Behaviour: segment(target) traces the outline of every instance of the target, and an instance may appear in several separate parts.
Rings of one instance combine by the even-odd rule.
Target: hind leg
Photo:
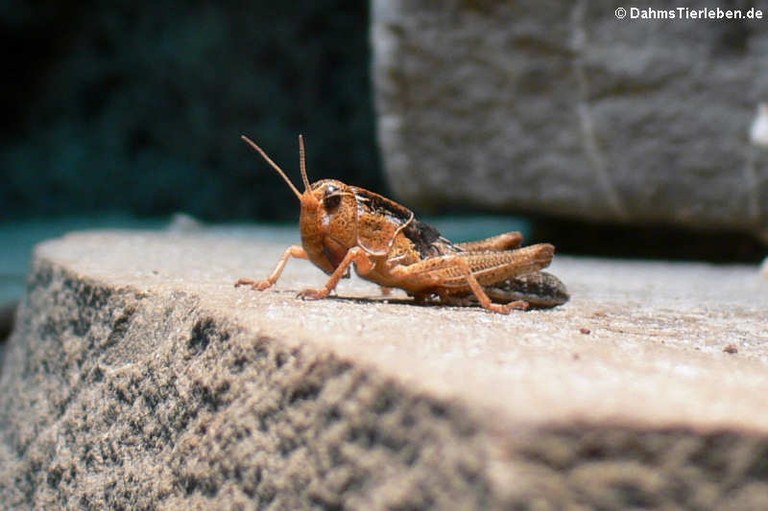
[[[523,240],[521,232],[513,231],[481,240],[461,243],[456,243],[456,245],[465,251],[470,252],[502,251],[515,249],[521,245]]]

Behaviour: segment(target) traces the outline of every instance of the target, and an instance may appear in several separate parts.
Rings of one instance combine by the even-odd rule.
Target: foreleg
[[[235,287],[248,286],[256,290],[262,291],[274,285],[281,275],[287,263],[290,258],[308,259],[308,256],[302,247],[294,245],[286,249],[272,273],[266,279],[258,281],[250,278],[241,278],[235,283]]]
[[[319,289],[305,289],[296,295],[304,299],[319,299],[326,298],[335,288],[340,280],[348,271],[351,264],[355,262],[357,272],[360,276],[364,276],[373,268],[374,264],[369,255],[362,249],[358,247],[354,247],[348,251],[344,258],[335,270],[324,287]]]

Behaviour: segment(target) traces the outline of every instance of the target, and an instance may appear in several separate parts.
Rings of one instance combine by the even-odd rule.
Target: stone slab
[[[77,501],[83,507],[296,509],[313,507],[383,509],[397,508],[502,509],[518,506],[547,508],[717,507],[754,505],[768,498],[768,416],[763,412],[768,406],[768,284],[757,267],[585,259],[558,256],[551,269],[571,288],[572,301],[560,308],[501,316],[480,309],[414,305],[402,296],[381,297],[376,287],[356,278],[343,282],[335,298],[310,303],[295,299],[297,290],[324,283],[324,275],[305,261],[292,261],[275,289],[260,293],[231,286],[238,277],[267,275],[288,241],[282,231],[268,238],[214,229],[188,233],[109,231],[74,234],[39,245],[15,331],[7,348],[0,383],[0,507],[49,507]]]

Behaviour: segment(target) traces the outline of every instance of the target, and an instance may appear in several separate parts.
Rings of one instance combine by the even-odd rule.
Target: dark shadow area
[[[0,367],[2,367],[2,361],[4,353],[5,342],[10,336],[13,330],[18,303],[13,302],[0,305]]]
[[[0,84],[4,99],[0,124],[0,220],[71,215],[125,214],[140,217],[164,217],[179,211],[210,221],[287,219],[296,215],[296,199],[268,166],[239,139],[242,133],[253,137],[294,179],[298,181],[298,133],[305,134],[310,178],[333,177],[379,190],[384,186],[375,143],[371,86],[369,76],[368,3],[343,0],[283,2],[225,0],[212,4],[181,0],[154,3],[118,4],[101,0],[82,2],[20,1],[0,9],[0,39],[8,51],[7,71]]]
[[[634,259],[679,260],[697,260],[715,263],[757,263],[767,255],[765,246],[748,234],[734,232],[698,231],[659,225],[649,226],[603,225],[559,219],[537,219],[532,224],[532,233],[530,243],[547,241],[556,245],[558,253],[573,255]]]

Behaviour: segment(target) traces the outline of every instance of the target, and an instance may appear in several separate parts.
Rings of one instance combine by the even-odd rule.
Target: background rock
[[[757,268],[557,258],[552,270],[569,285],[573,300],[557,309],[500,316],[475,308],[416,306],[396,295],[383,300],[376,287],[356,279],[343,283],[337,297],[313,303],[295,299],[296,290],[324,283],[325,275],[305,262],[291,261],[277,287],[263,294],[231,286],[237,277],[266,275],[296,231],[262,230],[260,238],[243,235],[245,231],[199,230],[193,233],[104,232],[72,235],[39,246],[16,330],[8,346],[0,380],[0,508],[167,509],[300,509],[316,507],[367,509],[418,508],[464,509],[555,508],[759,508],[768,498],[765,454],[768,450],[768,341],[763,324],[768,292]]]
[[[763,65],[768,40],[763,20],[618,20],[613,12],[622,2],[507,2],[454,0],[442,3],[377,0],[373,1],[374,72],[380,142],[388,179],[396,193],[411,205],[439,207],[451,204],[610,223],[663,224],[699,229],[725,229],[748,232],[768,240],[768,152],[750,143],[750,130],[761,102],[768,100],[768,73]],[[720,8],[759,8],[768,18],[768,3],[725,2]],[[700,1],[686,4],[689,8],[714,7],[711,3]]]

